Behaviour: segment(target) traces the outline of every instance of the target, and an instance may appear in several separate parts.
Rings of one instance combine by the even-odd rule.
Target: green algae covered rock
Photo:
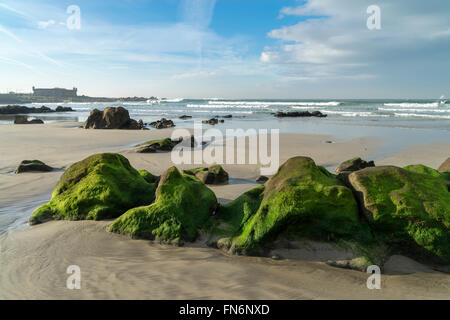
[[[215,185],[227,184],[229,180],[229,176],[227,172],[223,168],[221,165],[215,165],[208,167],[202,167],[188,170],[184,170],[184,173],[190,175],[195,176],[201,181],[206,184]]]
[[[261,245],[273,241],[280,233],[288,233],[300,238],[323,240],[346,238],[351,238],[361,241],[371,240],[370,233],[365,225],[360,223],[357,204],[350,189],[341,184],[336,178],[324,168],[316,165],[312,159],[305,157],[294,157],[281,166],[277,174],[273,177],[262,187],[225,206],[225,216],[232,220],[237,218],[229,218],[238,215],[242,218],[242,223],[238,234],[231,238],[226,238],[219,240],[218,247],[229,247],[230,251],[245,254],[259,253]],[[258,193],[262,190],[262,200]],[[253,215],[259,200],[259,206]],[[229,213],[234,211],[234,215]]]
[[[363,211],[375,233],[384,238],[386,242],[401,250],[405,250],[414,255],[434,256],[445,262],[450,262],[450,196],[447,177],[435,170],[422,165],[414,165],[401,168],[390,166],[368,168],[352,173],[349,177],[349,181],[359,198]]]
[[[246,192],[233,201],[225,205],[220,206],[218,217],[223,223],[216,232],[225,235],[232,236],[236,234],[244,225],[258,210],[263,199],[264,193],[264,186],[258,186]]]
[[[177,141],[169,138],[153,140],[138,145],[135,151],[138,153],[149,153],[164,152],[168,152],[172,151],[175,146],[181,142],[181,140]]]
[[[176,167],[172,167],[165,172],[161,177],[156,192],[156,200],[152,205],[131,209],[111,224],[110,231],[129,235],[133,237],[140,238],[152,239],[175,244],[180,244],[184,241],[193,241],[197,238],[199,230],[206,228],[210,223],[210,219],[217,207],[217,200],[215,194],[201,182],[196,178],[189,175],[181,174]]]
[[[72,220],[98,220],[117,217],[129,209],[134,207],[151,204],[154,200],[156,186],[146,181],[137,170],[132,167],[126,158],[118,154],[105,153],[94,155],[72,165],[63,175],[52,193],[51,200],[34,211],[30,221],[32,225],[54,219],[59,220],[63,219]]]
[[[410,165],[403,168],[403,169],[413,172],[421,174],[425,174],[430,176],[438,178],[442,178],[444,177],[441,172],[438,171],[432,168],[428,167],[424,165]]]
[[[149,183],[157,183],[159,181],[159,177],[152,174],[146,170],[138,170],[139,174]]]

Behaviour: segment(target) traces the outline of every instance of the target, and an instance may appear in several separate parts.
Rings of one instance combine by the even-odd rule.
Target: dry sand
[[[107,222],[51,222],[0,236],[0,298],[5,299],[245,299],[411,299],[450,299],[450,276],[434,271],[407,258],[395,256],[388,262],[386,270],[391,274],[382,276],[382,290],[367,290],[366,285],[367,273],[330,267],[322,262],[290,260],[275,261],[271,259],[227,256],[217,250],[200,246],[178,248],[158,245],[145,241],[132,240],[106,231]],[[0,126],[0,227],[15,221],[18,215],[27,217],[40,202],[45,201],[65,168],[93,153],[106,152],[118,152],[124,154],[136,169],[146,169],[155,174],[160,174],[171,165],[170,154],[138,154],[133,152],[131,146],[142,141],[170,136],[171,130],[155,131],[99,131],[77,129],[78,123],[15,126],[9,125]],[[290,134],[280,136],[280,163],[295,155],[311,156],[318,164],[330,167],[355,156],[370,159],[382,142],[369,137],[329,144],[324,142],[334,137]],[[229,201],[255,185],[254,181],[259,175],[259,165],[224,165],[233,179],[231,185],[212,188],[222,203]],[[422,146],[406,150],[381,162],[403,165],[407,156],[415,155],[413,163],[422,163],[436,168],[450,153],[450,143],[437,146]],[[18,175],[9,174],[23,159],[38,159],[62,170],[50,173],[30,173]],[[66,268],[70,265],[79,265],[82,272],[82,289],[73,291],[66,288]],[[322,252],[313,246],[310,251],[306,250],[304,257],[321,256]]]

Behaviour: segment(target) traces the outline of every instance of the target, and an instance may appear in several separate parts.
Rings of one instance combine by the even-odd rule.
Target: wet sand
[[[174,247],[161,245],[142,240],[133,240],[105,231],[108,222],[52,222],[24,231],[18,231],[0,241],[1,254],[0,299],[448,299],[450,290],[450,276],[425,270],[406,275],[382,275],[382,290],[367,290],[366,282],[369,275],[362,272],[334,268],[319,262],[283,260],[277,261],[266,258],[230,257],[215,249],[199,247]],[[69,265],[78,265],[81,270],[81,290],[70,290],[66,288],[66,270]]]

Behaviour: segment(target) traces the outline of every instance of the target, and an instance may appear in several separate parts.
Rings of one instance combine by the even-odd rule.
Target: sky
[[[133,96],[180,98],[267,98],[276,99],[423,98],[436,99],[443,95],[450,97],[450,1],[428,0],[163,0],[0,0],[0,92],[31,92],[31,87],[77,87],[79,94],[114,97]],[[368,28],[367,20],[373,21],[373,11],[367,11],[372,4],[379,8],[379,29]]]

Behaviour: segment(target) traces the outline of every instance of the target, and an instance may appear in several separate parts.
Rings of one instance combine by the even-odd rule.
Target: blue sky
[[[303,0],[113,0],[107,1],[85,0],[0,0],[0,92],[13,91],[30,92],[32,87],[78,87],[80,94],[96,96],[149,96],[194,98],[199,97],[243,98],[435,98],[443,95],[450,96],[450,5],[442,1],[390,0]],[[376,3],[381,9],[381,30],[370,30],[366,27],[367,7]],[[81,9],[81,28],[77,30],[68,29],[66,21],[70,15],[66,11],[71,4]]]

